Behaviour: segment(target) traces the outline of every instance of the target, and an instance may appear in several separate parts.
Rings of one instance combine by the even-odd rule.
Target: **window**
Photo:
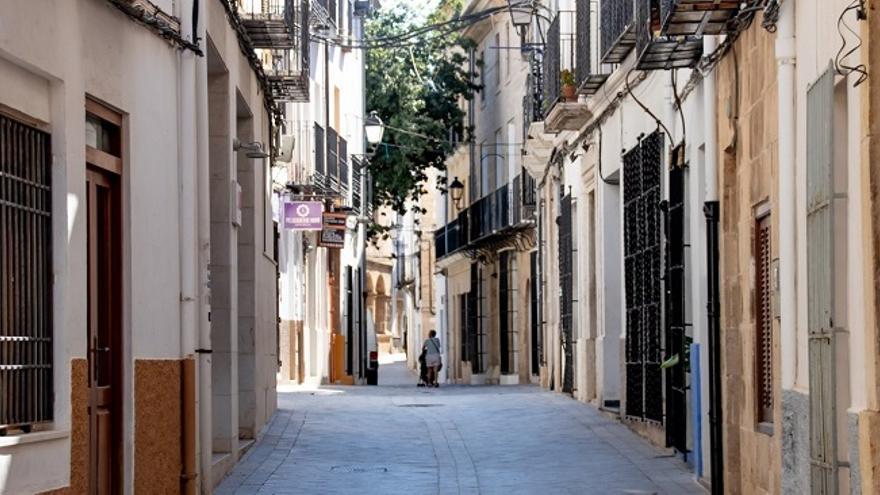
[[[501,67],[502,51],[503,49],[501,44],[500,33],[495,33],[494,40],[495,45],[494,62],[495,81],[496,91],[500,91],[501,81],[501,76],[502,72]]]
[[[481,50],[479,56],[478,61],[482,66],[479,72],[480,83],[482,87],[480,91],[480,96],[481,104],[485,102],[487,90],[485,86],[486,83],[485,78],[485,50]]]
[[[509,77],[511,70],[511,47],[510,24],[505,22],[505,35],[503,51],[505,60],[505,75],[509,81]]]
[[[662,223],[658,206],[662,196],[661,178],[664,135],[658,131],[646,137],[623,156],[623,190],[625,297],[626,338],[624,355],[626,370],[626,417],[662,423],[664,414],[662,360],[662,309],[661,241]]]
[[[50,135],[0,114],[0,155],[7,158],[0,161],[0,231],[3,241],[0,245],[0,315],[0,401],[0,434],[15,428],[28,432],[34,424],[51,421],[53,412],[52,369],[52,283],[51,166]],[[99,146],[112,146],[112,139],[103,140],[103,132],[96,131],[92,141]]]
[[[470,298],[469,294],[461,294],[459,297],[459,311],[460,349],[460,360],[465,362],[470,360],[469,329],[470,322],[469,317],[470,315],[468,302]]]
[[[492,163],[494,164],[495,182],[494,187],[499,188],[504,185],[507,181],[506,166],[504,153],[502,133],[502,128],[498,128],[494,135],[494,142],[492,148],[493,158]]]
[[[500,365],[502,374],[516,374],[518,370],[518,337],[515,317],[517,312],[516,307],[516,251],[502,251],[499,257],[499,273],[498,282],[499,286],[500,350]]]
[[[755,231],[754,257],[755,261],[755,317],[756,339],[755,355],[757,420],[760,423],[773,423],[773,321],[771,297],[771,226],[769,214],[760,217],[756,220]]]

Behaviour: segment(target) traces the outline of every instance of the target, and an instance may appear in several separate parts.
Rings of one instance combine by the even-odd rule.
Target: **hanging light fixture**
[[[528,29],[531,24],[534,9],[530,1],[518,0],[508,0],[509,14],[510,14],[512,23],[522,38],[524,39]]]
[[[364,127],[367,140],[370,144],[375,145],[381,143],[384,134],[385,126],[383,121],[378,115],[376,111],[372,111],[366,119]]]
[[[448,187],[452,200],[458,210],[461,206],[461,202],[464,190],[464,185],[456,176],[453,180]]]

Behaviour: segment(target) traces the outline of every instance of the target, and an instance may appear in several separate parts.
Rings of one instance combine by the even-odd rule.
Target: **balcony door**
[[[96,495],[121,493],[121,434],[122,322],[122,293],[121,208],[120,179],[121,171],[120,132],[121,118],[89,102],[87,117],[87,165],[86,180],[87,247],[88,361],[89,409],[89,493]]]

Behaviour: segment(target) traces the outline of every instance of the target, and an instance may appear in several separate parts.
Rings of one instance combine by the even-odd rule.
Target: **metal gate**
[[[0,115],[0,433],[16,427],[29,432],[34,424],[52,420],[53,405],[52,376],[52,295],[51,166],[50,135]]]
[[[833,94],[834,70],[830,68],[809,89],[807,95],[807,225],[809,368],[811,485],[813,494],[836,494],[838,490],[837,481],[838,462],[837,447],[835,381],[835,330],[833,316],[834,213],[833,152]]]
[[[687,445],[687,376],[689,369],[689,339],[686,334],[687,326],[686,318],[685,281],[685,170],[683,166],[673,166],[669,171],[669,198],[666,208],[666,260],[665,265],[666,281],[665,304],[666,326],[665,345],[666,441],[667,447],[673,447],[684,453],[688,452]]]
[[[562,341],[564,356],[563,383],[563,392],[572,393],[574,388],[574,372],[573,367],[574,353],[573,326],[573,286],[572,263],[572,200],[571,195],[565,195],[562,199],[560,204],[558,257],[560,285],[560,318]]]
[[[624,249],[626,300],[626,348],[625,352],[626,380],[626,416],[658,422],[663,422],[663,380],[661,370],[662,303],[661,298],[661,221],[660,216],[661,184],[661,155],[664,139],[661,132],[657,131],[642,139],[638,145],[624,155]]]

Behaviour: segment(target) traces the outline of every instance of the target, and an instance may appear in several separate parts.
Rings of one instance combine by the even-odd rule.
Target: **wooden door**
[[[118,176],[89,166],[87,173],[88,273],[88,341],[89,389],[90,493],[99,495],[120,493],[121,481],[120,417],[121,413],[120,384],[122,372],[121,353],[121,288],[120,209]]]

